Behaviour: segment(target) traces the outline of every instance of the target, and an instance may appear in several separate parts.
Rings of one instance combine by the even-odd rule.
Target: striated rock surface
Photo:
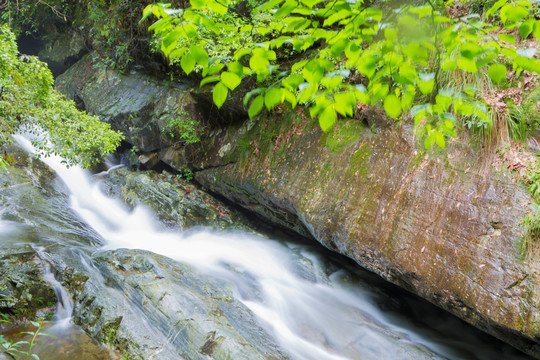
[[[104,178],[103,187],[110,196],[122,198],[127,204],[133,207],[141,204],[151,208],[166,225],[183,229],[199,226],[217,229],[235,229],[250,230],[246,225],[248,221],[240,212],[233,210],[200,189],[196,185],[190,184],[169,173],[157,173],[153,171],[133,172],[126,168],[122,168],[112,172]]]
[[[223,282],[201,274],[191,267],[168,258],[141,250],[120,249],[113,251],[97,252],[82,263],[65,255],[51,255],[65,260],[68,267],[64,269],[64,282],[71,290],[75,299],[74,321],[99,342],[109,344],[129,355],[129,359],[154,360],[223,358],[242,359],[287,359],[287,355],[281,352],[267,333],[257,325],[248,309],[233,297],[232,292]]]
[[[325,134],[311,121],[288,114],[279,119],[269,118],[250,121],[239,128],[230,128],[206,140],[198,158],[192,163],[201,170],[195,173],[196,179],[205,187],[280,225],[316,239],[327,247],[350,257],[364,267],[444,308],[480,328],[506,341],[536,357],[540,357],[540,268],[538,260],[519,261],[515,246],[521,235],[520,222],[530,207],[531,200],[525,187],[515,182],[511,174],[492,167],[490,158],[477,153],[463,141],[456,141],[445,153],[429,156],[419,153],[409,130],[379,128],[376,134],[356,120],[340,122],[333,132]]]

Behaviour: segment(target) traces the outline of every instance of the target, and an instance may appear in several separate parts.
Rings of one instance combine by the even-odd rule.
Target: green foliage
[[[509,123],[510,133],[513,139],[520,141],[525,141],[527,137],[537,135],[540,133],[540,86],[539,86],[525,97],[520,105],[510,104],[509,107],[510,119]]]
[[[30,321],[30,324],[37,329],[33,331],[25,331],[20,333],[31,336],[30,340],[23,340],[15,342],[6,338],[0,334],[0,352],[5,353],[16,359],[31,360],[29,359],[39,360],[40,358],[33,351],[34,347],[38,345],[37,340],[38,336],[53,336],[42,332],[43,322]],[[4,314],[0,312],[0,322],[10,323],[9,318]],[[19,355],[23,355],[22,359]]]
[[[484,18],[475,13],[459,18],[449,18],[429,0],[423,5],[404,4],[396,8],[372,6],[372,2],[339,0],[267,0],[254,9],[247,24],[236,28],[235,36],[245,40],[242,46],[232,46],[221,52],[224,56],[212,56],[212,44],[229,29],[216,20],[231,16],[235,2],[207,0],[192,0],[190,7],[175,10],[168,4],[149,5],[143,12],[143,20],[152,15],[159,19],[148,28],[156,34],[161,51],[173,61],[179,61],[187,74],[199,65],[203,78],[200,86],[215,82],[213,100],[221,108],[229,92],[239,86],[239,81],[256,80],[257,88],[246,95],[245,101],[250,118],[257,116],[265,107],[270,110],[283,103],[293,108],[299,104],[308,108],[311,116],[318,118],[322,130],[329,131],[335,124],[338,116],[349,117],[354,114],[357,102],[373,106],[382,106],[389,117],[399,119],[411,113],[426,149],[436,145],[444,149],[447,137],[456,136],[455,125],[458,118],[473,118],[474,124],[489,124],[488,107],[481,94],[471,89],[447,89],[441,85],[440,77],[458,71],[473,75],[485,68],[494,84],[503,82],[510,67],[518,77],[524,70],[540,73],[540,62],[535,57],[536,49],[518,49],[505,43],[512,40],[512,35],[495,33],[496,25],[508,30],[518,29],[522,37],[533,36],[540,39],[540,22],[534,18],[539,3],[522,0],[499,0],[486,9],[483,3]]]
[[[177,178],[189,182],[192,180],[193,180],[193,173],[191,169],[184,167],[182,167],[178,169],[178,171]]]
[[[68,164],[80,163],[88,166],[98,161],[100,157],[108,155],[114,151],[122,139],[122,135],[111,130],[109,125],[100,121],[97,117],[78,111],[73,102],[66,99],[52,88],[53,80],[52,75],[44,63],[40,62],[37,58],[18,54],[14,35],[6,25],[1,25],[0,30],[0,146],[4,145],[11,140],[10,135],[25,130],[35,133],[45,130],[48,134],[52,144],[47,140],[34,140],[34,144],[44,155],[57,154],[65,158]]]
[[[182,109],[179,109],[176,117],[170,118],[162,129],[162,134],[172,140],[176,140],[180,141],[185,145],[191,144],[201,141],[198,134],[200,131],[200,125],[198,121],[194,119],[192,119],[186,111]]]
[[[17,33],[24,30],[28,33],[38,32],[44,28],[50,28],[51,23],[61,27],[70,23],[79,31],[86,34],[91,43],[92,48],[99,54],[96,65],[109,68],[114,68],[124,72],[133,62],[135,57],[147,53],[147,33],[145,28],[137,26],[137,22],[144,7],[152,1],[146,0],[135,0],[131,1],[119,0],[80,0],[76,1],[68,0],[5,0],[0,2],[0,18],[2,22],[7,23]]]

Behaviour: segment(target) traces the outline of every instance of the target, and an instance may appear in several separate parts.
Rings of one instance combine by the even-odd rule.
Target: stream
[[[524,355],[505,344],[479,331],[428,303],[387,283],[349,261],[318,246],[289,239],[273,239],[237,231],[213,231],[206,229],[194,229],[183,232],[165,228],[146,207],[136,207],[133,211],[120,201],[105,194],[100,186],[100,179],[77,167],[66,168],[58,157],[50,157],[42,160],[57,173],[56,187],[63,187],[67,198],[53,201],[50,217],[65,216],[66,220],[35,220],[30,209],[22,227],[9,216],[1,223],[14,229],[2,232],[2,239],[12,238],[21,242],[21,232],[39,233],[39,240],[32,244],[47,266],[61,262],[59,254],[69,252],[75,257],[66,263],[78,268],[97,283],[108,286],[108,293],[102,295],[120,298],[143,328],[154,329],[155,316],[144,308],[145,300],[131,301],[131,297],[114,288],[117,281],[108,278],[98,260],[102,258],[113,259],[126,275],[143,276],[121,261],[139,256],[118,249],[136,249],[163,255],[194,270],[196,277],[210,278],[208,287],[215,286],[230,289],[231,299],[217,301],[225,308],[231,304],[253,318],[232,319],[224,309],[228,323],[242,327],[244,322],[261,329],[261,335],[270,345],[252,344],[261,354],[273,349],[275,358],[331,360],[348,359],[528,359]],[[69,355],[74,359],[109,359],[106,351],[92,344],[78,328],[70,324],[72,310],[84,314],[84,304],[71,304],[70,296],[55,278],[52,271],[45,271],[46,278],[54,287],[60,301],[53,329],[45,330],[59,337],[41,348],[48,350],[39,352],[41,360],[65,359],[55,354],[72,347],[78,356]],[[170,359],[176,350],[177,358],[209,358],[222,342],[207,340],[197,353],[178,352],[175,347],[176,336],[168,336],[154,353]],[[225,342],[230,355],[216,358],[253,358],[249,355],[235,356],[236,347]],[[31,144],[21,136],[16,139],[27,151],[32,152]],[[86,348],[95,346],[94,354],[82,355],[88,350],[76,352],[79,347]],[[238,330],[245,340],[257,336]],[[176,297],[169,300],[171,305],[181,301]],[[42,233],[38,225],[46,225],[48,230]],[[169,278],[158,273],[154,279]],[[169,261],[157,259],[153,264]],[[60,251],[52,243],[62,245]],[[162,302],[164,295],[156,303]]]

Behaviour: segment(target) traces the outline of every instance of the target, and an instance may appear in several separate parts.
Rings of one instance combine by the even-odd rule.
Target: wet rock
[[[42,313],[51,313],[54,309],[56,298],[51,286],[43,278],[43,263],[36,251],[32,246],[37,237],[32,231],[16,222],[10,220],[20,221],[19,211],[33,212],[30,210],[26,210],[20,201],[30,206],[40,202],[42,197],[50,191],[52,178],[50,170],[30,157],[18,147],[12,146],[6,150],[14,164],[5,169],[0,169],[0,206],[3,210],[0,225],[0,312],[12,314],[17,318],[33,319],[38,311]]]
[[[191,267],[159,255],[144,251],[121,249],[120,250],[99,252],[87,260],[91,267],[82,268],[79,263],[79,270],[90,276],[81,289],[73,289],[75,303],[74,320],[93,337],[104,343],[109,344],[129,355],[131,359],[208,359],[208,355],[217,358],[248,359],[288,358],[273,342],[268,334],[257,325],[248,309],[234,298],[231,291],[223,282],[199,273]]]
[[[43,265],[36,253],[29,245],[16,244],[5,241],[5,234],[0,234],[2,245],[0,249],[0,272],[2,275],[0,278],[0,312],[12,314],[17,318],[21,318],[34,319],[37,311],[46,312],[53,312],[56,301],[56,297],[50,285],[43,280],[42,275]]]
[[[64,72],[75,63],[82,58],[82,56],[88,52],[85,41],[84,36],[76,31],[66,32],[60,32],[52,25],[48,32],[48,36],[44,42],[43,47],[37,54],[41,61],[45,61],[55,77]]]
[[[459,139],[444,153],[427,155],[417,148],[410,128],[372,130],[353,120],[340,122],[332,132],[325,134],[308,120],[286,113],[281,119],[270,118],[250,121],[241,126],[209,130],[210,137],[204,140],[199,154],[190,160],[197,171],[194,177],[204,186],[270,221],[317,240],[329,248],[353,259],[362,266],[442,307],[480,328],[537,357],[540,352],[540,262],[533,260],[520,261],[514,247],[522,231],[520,223],[530,208],[531,199],[524,186],[514,182],[509,174],[491,166],[490,157],[479,154],[468,145],[468,139]]]
[[[104,121],[110,123],[113,129],[121,131],[126,137],[126,141],[144,153],[151,152],[171,145],[175,142],[162,136],[164,128],[171,118],[177,117],[180,110],[184,111],[192,118],[199,120],[201,116],[196,106],[196,102],[191,96],[188,85],[170,82],[160,82],[141,72],[133,71],[126,74],[121,74],[117,71],[96,66],[92,59],[92,54],[88,54],[63,74],[57,78],[56,85],[57,89],[73,100],[82,108],[93,114],[99,115]]]
[[[185,229],[196,226],[203,226],[218,229],[227,229],[234,228],[248,230],[247,220],[241,213],[230,208],[194,185],[186,182],[176,176],[166,172],[160,174],[152,171],[133,172],[126,168],[122,168],[112,172],[104,178],[104,189],[112,196],[121,198],[132,207],[142,204],[150,208],[167,226]]]

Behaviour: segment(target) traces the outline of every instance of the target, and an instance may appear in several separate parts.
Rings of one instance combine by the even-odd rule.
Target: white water
[[[315,280],[308,281],[297,274],[298,259],[289,245],[251,235],[233,232],[219,233],[205,231],[182,233],[163,230],[151,212],[144,208],[139,207],[131,211],[117,200],[109,198],[101,192],[95,178],[85,171],[77,167],[66,168],[58,157],[50,157],[42,160],[54,169],[70,190],[72,209],[105,240],[104,249],[128,248],[149,250],[189,264],[236,285],[237,290],[235,296],[241,301],[259,318],[261,325],[267,329],[294,359],[317,359],[321,360],[395,358],[413,343],[421,344],[434,351],[433,358],[439,355],[453,357],[450,350],[397,325],[395,320],[383,313],[375,304],[370,293],[348,287],[340,278],[340,273],[335,273],[329,282],[315,273]],[[307,252],[296,246],[295,250],[316,264],[318,259],[314,254]],[[17,141],[29,151],[33,151],[29,141],[17,136]],[[250,278],[250,284],[245,286],[246,278]]]
[[[43,263],[44,268],[43,273],[44,280],[50,284],[56,296],[57,300],[55,315],[55,327],[59,330],[68,330],[71,326],[70,320],[71,321],[73,310],[73,302],[70,296],[66,290],[55,277],[51,270],[51,266],[47,259],[47,255],[43,252],[44,248],[35,248],[36,251]]]

